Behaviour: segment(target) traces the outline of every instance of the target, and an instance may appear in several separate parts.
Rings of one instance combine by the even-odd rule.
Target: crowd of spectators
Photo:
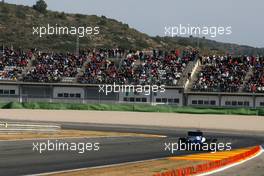
[[[195,91],[217,92],[215,91],[223,92],[236,92],[240,89],[243,84],[244,79],[251,65],[251,61],[250,57],[242,56],[238,57],[224,56],[208,56],[206,57],[202,57],[201,59],[202,65],[202,69],[198,75],[198,80],[193,83],[193,87],[191,88]]]
[[[100,48],[102,49],[98,49],[98,54],[99,53],[102,53],[106,56],[104,57],[111,58],[120,58],[124,57],[126,52],[125,50],[120,48],[108,49]],[[87,53],[96,53],[97,51],[95,50],[93,50],[89,49]]]
[[[56,53],[39,53],[35,56],[35,60],[33,62],[33,66],[27,73],[23,78],[24,81],[37,82],[59,82],[61,81],[63,77],[76,77],[77,73],[78,73],[78,69],[80,69],[86,60],[86,56],[84,55],[79,55],[79,57],[77,57],[73,54],[67,53],[68,54]]]
[[[110,49],[102,49],[104,48],[96,50],[94,49],[88,49],[80,51],[80,53],[76,54],[66,53],[68,54],[58,53],[43,53],[39,52],[35,55],[35,59],[33,62],[33,66],[27,73],[23,78],[23,81],[34,82],[59,82],[63,80],[61,79],[68,78],[75,78],[80,71],[86,61],[90,61],[87,65],[86,76],[87,76],[86,80],[91,80],[85,82],[94,83],[98,83],[97,78],[100,80],[103,76],[98,68],[106,67],[105,63],[110,71],[115,67],[110,63],[105,60],[111,58],[122,58],[125,54],[125,50],[120,48]],[[104,76],[110,78],[112,77],[108,75]]]
[[[185,50],[181,57],[177,51],[169,53],[161,54],[146,55],[140,65],[135,69],[134,76],[134,83],[139,84],[163,84],[171,86],[175,86],[180,78],[189,61],[193,61],[198,53],[196,50]]]
[[[116,76],[117,68],[114,63],[108,60],[108,52],[105,52],[99,51],[97,52],[92,52],[88,57],[88,62],[85,66],[85,70],[78,78],[78,82],[82,83],[93,84],[98,84],[105,81],[105,80],[109,80],[109,83],[112,79],[114,80]]]
[[[22,73],[22,71],[26,66],[27,68],[28,63],[32,56],[32,51],[25,52],[20,49],[16,51],[11,48],[9,48],[5,47],[7,48],[2,48],[0,52],[0,80],[17,80]]]
[[[198,52],[192,49],[187,49],[180,55],[178,51],[167,52],[158,50],[148,51],[138,51],[118,49],[97,49],[99,50],[90,49],[80,52],[78,56],[70,53],[65,54],[59,53],[43,53],[36,50],[36,49],[26,53],[21,50],[15,51],[12,49],[5,48],[1,53],[0,58],[0,79],[4,79],[17,80],[19,75],[21,75],[24,68],[28,66],[29,61],[31,62],[30,66],[25,72],[21,78],[22,81],[31,82],[60,82],[63,78],[68,77],[73,78],[77,77],[77,82],[85,84],[98,84],[105,83],[110,84],[114,83],[125,84],[157,84],[176,85],[184,70],[189,61],[194,60]],[[81,71],[83,66],[85,67],[83,72]]]
[[[184,70],[189,62],[195,60],[198,55],[198,51],[194,49],[184,49],[181,54],[178,50],[168,52],[159,50],[147,51],[138,51],[119,49],[88,49],[79,53],[78,55],[69,53],[65,54],[59,53],[42,53],[33,48],[25,53],[22,49],[15,50],[11,48],[3,47],[0,51],[0,80],[18,80],[20,77],[22,81],[39,82],[60,82],[64,77],[77,78],[77,82],[84,84],[138,84],[142,85],[153,84],[159,85],[163,84],[171,86],[177,85],[178,81],[182,76]],[[198,74],[198,79],[193,82],[192,87],[192,91],[217,92],[237,92],[241,89],[247,92],[251,92],[264,93],[264,57],[255,57],[241,56],[237,57],[227,56],[200,56],[201,66],[201,70]],[[251,77],[245,80],[246,75],[252,71]],[[33,64],[22,74],[24,69],[29,66],[29,61]]]
[[[172,85],[170,86],[176,85],[181,76],[184,69],[190,60],[194,60],[199,51],[191,49],[187,49],[183,53],[181,57],[178,51],[174,51],[169,53],[167,52],[153,50],[152,52],[146,51],[128,51],[126,57],[118,62],[111,61],[107,59],[106,55],[99,52],[93,54],[90,58],[90,62],[85,66],[85,70],[83,74],[79,76],[78,80],[80,83],[97,84],[110,84],[114,83],[123,84],[159,84]]]
[[[252,57],[252,59],[251,63],[253,66],[253,72],[251,77],[247,83],[245,85],[245,91],[250,92],[255,92],[264,93],[264,58],[262,57]]]

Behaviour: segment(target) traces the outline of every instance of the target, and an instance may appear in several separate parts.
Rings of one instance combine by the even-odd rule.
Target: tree
[[[43,0],[38,0],[34,6],[33,4],[33,8],[41,13],[46,13],[47,9],[47,5],[45,1]]]

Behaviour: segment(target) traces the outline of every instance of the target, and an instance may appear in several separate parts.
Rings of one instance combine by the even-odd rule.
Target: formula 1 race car
[[[187,137],[183,138],[179,138],[179,142],[181,143],[192,144],[202,144],[200,145],[205,144],[216,143],[217,141],[217,139],[213,138],[209,139],[211,138],[206,138],[203,136],[203,132],[199,131],[189,131],[187,135]]]

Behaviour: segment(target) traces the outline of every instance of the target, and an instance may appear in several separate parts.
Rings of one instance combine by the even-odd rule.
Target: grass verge
[[[169,105],[158,105],[154,106],[147,104],[89,104],[67,103],[55,103],[39,102],[23,103],[13,102],[8,103],[0,103],[0,109],[34,109],[57,110],[82,110],[105,111],[119,111],[142,112],[161,112],[178,113],[201,114],[215,114],[238,115],[255,115],[264,116],[264,109],[237,108],[209,108],[187,107],[180,107]]]

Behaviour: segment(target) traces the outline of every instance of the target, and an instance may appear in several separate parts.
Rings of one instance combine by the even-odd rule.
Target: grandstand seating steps
[[[131,68],[131,72],[137,76],[135,79],[141,80],[140,82],[145,81],[141,77],[152,75],[152,71],[156,71],[157,75],[152,77],[163,84],[171,84],[168,86],[184,86],[188,79],[187,91],[210,91],[215,92],[220,87],[220,83],[227,87],[230,83],[231,77],[234,77],[235,83],[232,82],[231,89],[225,90],[223,91],[240,92],[246,91],[246,86],[255,75],[257,73],[252,71],[256,67],[263,66],[264,60],[262,57],[257,59],[257,65],[250,65],[248,60],[243,60],[245,57],[239,58],[225,57],[224,59],[220,57],[218,62],[213,58],[207,59],[208,63],[203,63],[193,70],[196,62],[202,62],[196,58],[195,60],[189,59],[188,61],[184,61],[184,57],[180,58],[180,61],[164,57],[162,58],[150,56],[142,60],[137,58],[130,60],[126,57],[114,58],[106,58],[100,54],[95,55],[92,57],[88,56],[76,59],[76,57],[72,55],[59,55],[58,62],[63,65],[61,69],[55,66],[54,70],[59,72],[60,78],[57,82],[68,83],[74,83],[79,82],[79,78],[85,78],[87,69],[95,71],[97,75],[98,70],[103,73],[100,75],[90,77],[92,78],[96,77],[102,79],[107,76],[112,76],[108,74],[114,69],[117,73],[121,69],[126,72],[129,66]],[[16,60],[17,53],[14,54],[8,50],[11,60],[14,60],[15,64],[5,63],[1,66],[1,62],[11,62],[2,53],[0,56],[0,80],[19,81],[21,80],[28,81],[23,78],[29,74],[35,74],[30,72],[41,64],[49,68],[51,61],[57,60],[54,55],[49,56],[50,62],[45,63],[45,57],[41,56],[39,61],[33,53],[31,58],[26,58],[28,64],[21,63],[26,56],[25,53]],[[203,85],[207,87],[206,90],[199,89],[195,90],[194,88],[200,79],[211,79],[211,76],[215,79],[211,87],[206,82],[202,82]],[[258,91],[264,90],[264,78],[260,78],[258,86]],[[207,77],[201,76],[201,73],[208,68],[209,68],[213,75],[206,75]],[[63,57],[69,57],[69,58],[65,66],[63,63]],[[227,73],[230,80],[225,80],[225,76],[222,75]],[[189,81],[189,73],[192,73],[192,77]],[[71,73],[67,74],[64,74],[64,70]],[[222,79],[218,83],[215,83],[218,79]],[[95,65],[97,70],[92,70]],[[115,81],[115,77],[110,78]],[[215,86],[219,83],[219,87]],[[230,59],[231,63],[227,60]],[[173,74],[170,72],[175,71]],[[85,81],[80,83],[86,83]],[[236,86],[233,89],[232,86]]]

